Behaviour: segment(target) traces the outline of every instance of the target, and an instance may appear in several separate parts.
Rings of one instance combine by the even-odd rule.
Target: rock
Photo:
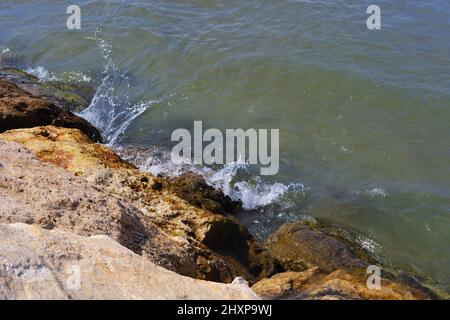
[[[244,299],[259,299],[248,287],[241,283],[227,285],[188,278],[159,267],[122,246],[109,237],[102,235],[84,237],[58,230],[47,230],[24,224],[0,224],[0,299],[149,299],[214,299],[223,300]]]
[[[123,161],[110,149],[100,144],[93,143],[87,136],[80,131],[75,129],[67,129],[54,126],[45,126],[26,129],[11,130],[0,134],[1,139],[17,142],[34,152],[39,159],[45,162],[49,162],[68,170],[77,175],[84,173],[89,174],[98,173],[106,168],[117,169],[115,168],[128,169],[136,169],[133,165]]]
[[[267,279],[263,279],[251,287],[261,297],[265,299],[284,299],[307,300],[357,300],[361,299],[370,300],[404,300],[429,299],[429,296],[418,290],[390,280],[382,278],[380,289],[369,289],[366,284],[367,278],[362,275],[352,275],[342,270],[338,270],[328,274],[316,267],[303,272],[288,272],[277,274]]]
[[[91,87],[86,85],[70,83],[66,83],[57,81],[50,81],[43,83],[42,88],[43,88],[38,95],[39,97],[47,99],[55,104],[60,107],[69,109],[70,111],[78,113],[89,107],[92,101],[95,94],[95,90]]]
[[[207,184],[202,176],[194,173],[188,172],[172,178],[169,180],[172,184],[173,188],[172,187],[173,192],[190,203],[198,207],[217,213],[223,213],[225,212],[234,213],[241,209],[242,205],[241,201],[233,201],[229,196],[225,196],[223,192],[214,188]]]
[[[248,287],[249,283],[243,278],[242,277],[238,277],[234,279],[231,284],[233,285],[242,286]]]
[[[285,299],[299,293],[303,286],[308,280],[314,276],[319,273],[319,268],[315,267],[303,272],[289,272],[279,273],[275,275],[270,278],[266,278],[261,280],[252,286],[252,290],[256,292],[262,298],[271,300],[276,299]]]
[[[185,245],[190,251],[188,261],[194,260],[195,268],[194,274],[188,269],[171,269],[183,274],[212,281],[229,282],[240,275],[252,283],[261,278],[269,276],[275,272],[275,265],[270,256],[250,234],[231,214],[217,214],[192,205],[180,197],[173,191],[176,187],[172,181],[140,171],[132,165],[122,160],[111,150],[104,146],[93,143],[78,130],[48,126],[29,129],[13,130],[0,134],[0,139],[21,143],[35,154],[40,160],[53,163],[69,171],[107,193],[127,199],[142,213],[144,230],[147,224],[155,225],[172,239]],[[151,187],[156,183],[161,183],[163,187],[160,191]],[[17,216],[8,218],[17,221]],[[78,221],[72,222],[76,228]],[[33,218],[30,223],[37,223]]]
[[[0,172],[0,223],[23,223],[34,224],[46,229],[58,228],[85,236],[100,234],[106,234],[134,252],[159,265],[171,270],[176,270],[186,275],[196,276],[196,260],[191,248],[184,242],[170,237],[162,231],[146,216],[147,212],[138,208],[128,199],[120,195],[107,192],[102,188],[56,166],[39,161],[32,153],[18,144],[0,140],[0,153],[4,168]]]
[[[53,125],[70,128],[77,128],[83,132],[94,141],[101,142],[102,139],[99,131],[86,120],[73,114],[69,111],[59,107],[52,103],[46,100],[32,96],[31,94],[10,82],[0,80],[0,132],[20,128],[28,128],[45,125]]]
[[[365,268],[368,264],[362,254],[343,241],[327,234],[316,228],[312,227],[306,223],[300,221],[289,223],[282,226],[266,240],[265,246],[271,254],[286,271],[302,271],[317,266],[322,270],[328,272],[332,272],[339,269],[354,270]]]
[[[4,64],[0,66],[0,79],[16,84],[19,87],[36,97],[50,102],[61,108],[69,110],[73,112],[80,112],[89,106],[94,96],[95,91],[92,87],[80,84],[66,83],[55,81],[41,81],[36,77],[21,70]]]

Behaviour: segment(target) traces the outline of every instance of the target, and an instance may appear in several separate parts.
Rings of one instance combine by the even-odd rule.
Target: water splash
[[[6,47],[0,47],[0,63],[3,59],[7,59],[7,58],[11,57],[12,53],[10,49]]]
[[[232,162],[221,167],[215,168],[205,166],[184,164],[176,164],[171,161],[170,154],[168,150],[155,146],[150,149],[138,147],[121,147],[117,148],[118,153],[126,160],[131,162],[137,166],[142,170],[157,175],[162,174],[171,177],[178,176],[186,172],[193,172],[200,175],[205,179],[206,183],[217,189],[220,189],[234,200],[242,200],[244,210],[253,210],[277,203],[285,209],[289,208],[290,204],[285,197],[288,194],[293,193],[303,198],[307,189],[303,184],[299,183],[286,184],[278,183],[270,183],[265,181],[259,176],[253,175],[250,171],[250,165],[242,161]]]
[[[42,66],[32,67],[29,66],[29,67],[25,69],[25,73],[26,72],[33,75],[39,79],[42,80],[54,80],[55,78],[56,77],[47,70],[47,69]]]
[[[368,196],[373,198],[378,197],[385,197],[389,196],[389,193],[383,188],[375,187],[375,188],[363,190],[364,191],[354,191],[353,194],[358,195],[363,195]]]
[[[96,30],[93,37],[86,38],[96,42],[104,61],[103,77],[95,95],[89,107],[79,114],[81,116],[90,122],[99,129],[106,143],[110,146],[116,146],[130,124],[150,107],[160,101],[152,100],[144,102],[132,103],[129,101],[129,97],[125,95],[119,96],[116,91],[119,86],[124,85],[128,88],[130,87],[129,78],[121,72],[119,68],[114,63],[112,59],[112,44],[100,37],[100,31]]]
[[[9,54],[11,51],[9,48],[0,47],[0,55]]]

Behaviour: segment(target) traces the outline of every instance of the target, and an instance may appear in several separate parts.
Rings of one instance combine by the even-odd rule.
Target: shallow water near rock
[[[153,173],[174,172],[179,169],[168,162],[171,132],[177,128],[192,128],[194,120],[202,120],[205,128],[280,128],[280,173],[272,177],[257,177],[258,169],[235,163],[222,168],[195,168],[207,177],[211,184],[222,187],[233,197],[243,199],[247,215],[242,218],[252,231],[263,238],[283,222],[310,217],[321,219],[356,230],[365,237],[368,247],[373,246],[394,263],[406,265],[450,288],[450,151],[448,147],[450,115],[450,6],[448,1],[378,1],[382,11],[382,29],[372,33],[366,27],[368,1],[241,1],[91,1],[78,1],[82,12],[82,30],[72,32],[66,28],[66,9],[70,1],[10,1],[0,2],[0,60],[7,60],[43,79],[54,81],[63,80],[99,87],[91,106],[81,114],[99,128],[109,144],[117,147],[132,144],[158,150],[151,157],[146,153],[132,159]]]

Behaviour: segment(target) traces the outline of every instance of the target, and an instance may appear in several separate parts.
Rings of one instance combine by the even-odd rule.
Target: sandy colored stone
[[[147,217],[147,213],[133,204],[129,199],[117,194],[112,194],[99,187],[56,166],[40,161],[28,150],[19,144],[0,140],[0,223],[23,223],[34,224],[46,229],[58,228],[85,236],[100,234],[106,234],[134,252],[139,254],[159,265],[192,276],[196,276],[196,263],[194,254],[187,243],[171,237],[159,228]]]
[[[197,280],[182,276],[157,266],[122,246],[109,237],[102,235],[84,237],[55,229],[50,231],[26,224],[0,224],[0,299],[163,299],[217,299],[224,300],[245,299],[259,299],[245,283],[237,281],[230,285]]]
[[[308,270],[303,272],[285,272],[276,274],[270,278],[266,278],[261,280],[252,286],[252,289],[260,296],[266,299],[280,299],[287,298],[295,292],[301,289],[305,282],[318,273],[319,273],[319,268],[312,268]]]

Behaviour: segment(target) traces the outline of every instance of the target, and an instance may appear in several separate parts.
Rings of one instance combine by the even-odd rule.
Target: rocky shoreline
[[[319,226],[298,222],[284,225],[263,244],[257,241],[232,213],[241,205],[208,185],[200,177],[190,172],[174,178],[152,175],[123,160],[112,150],[103,145],[100,132],[88,122],[73,113],[87,107],[90,101],[88,89],[61,83],[44,83],[22,71],[9,67],[0,67],[0,207],[0,299],[431,299],[439,297],[418,283],[402,281],[391,275],[383,276],[380,289],[368,289],[366,268],[373,261],[346,242],[323,232]],[[70,268],[78,270],[79,286],[72,287]]]

